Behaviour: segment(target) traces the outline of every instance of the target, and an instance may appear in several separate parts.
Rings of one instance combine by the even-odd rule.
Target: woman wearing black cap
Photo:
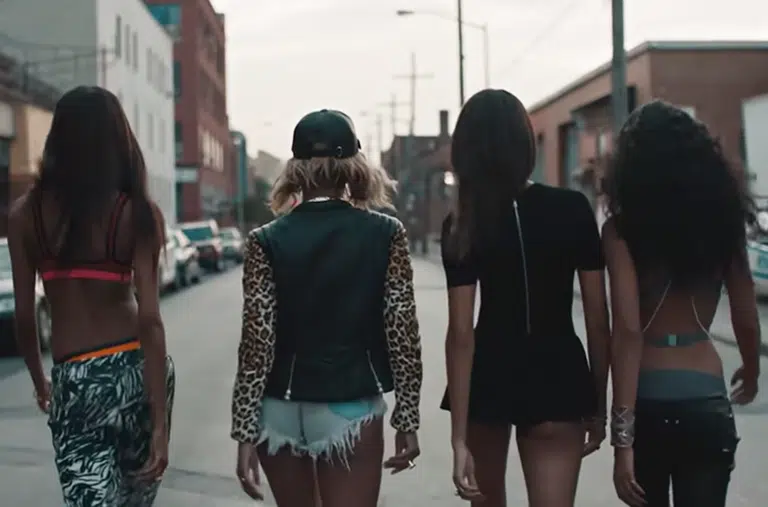
[[[250,233],[247,241],[243,277],[244,302],[242,339],[234,391],[232,437],[239,442],[237,472],[244,490],[254,498],[259,498],[257,453],[279,506],[313,505],[316,479],[323,507],[375,507],[379,494],[383,453],[383,416],[387,408],[382,394],[394,390],[396,402],[390,422],[396,430],[396,454],[384,463],[395,472],[413,468],[419,452],[417,436],[422,373],[421,352],[408,243],[402,223],[368,208],[388,206],[388,193],[394,185],[384,172],[365,161],[350,118],[339,111],[323,110],[308,114],[295,126],[292,154],[273,191],[273,209],[284,216]],[[293,208],[296,197],[303,202]]]
[[[596,218],[586,196],[576,191],[529,182],[536,158],[535,134],[523,104],[504,90],[485,90],[472,97],[462,110],[453,135],[451,156],[458,182],[458,205],[443,227],[442,248],[448,288],[449,326],[447,337],[448,393],[442,407],[451,410],[454,482],[460,496],[484,507],[506,506],[505,476],[512,426],[516,427],[516,438],[531,507],[573,506],[582,457],[596,450],[605,437],[605,410],[609,355],[609,331],[604,278],[604,263]],[[573,286],[575,273],[580,281],[590,362],[573,325]],[[483,296],[476,327],[474,321],[477,284]]]

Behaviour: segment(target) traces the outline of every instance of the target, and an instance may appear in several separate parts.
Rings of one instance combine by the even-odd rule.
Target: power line
[[[527,45],[519,52],[517,56],[513,57],[510,64],[497,75],[501,76],[514,69],[528,54],[532,49],[546,39],[556,27],[566,20],[573,9],[583,1],[581,0],[572,0],[566,4],[558,14],[553,18],[549,24],[545,25]]]

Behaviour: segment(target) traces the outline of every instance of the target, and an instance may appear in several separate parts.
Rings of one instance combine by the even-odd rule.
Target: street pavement
[[[171,445],[171,463],[156,505],[160,507],[235,507],[253,505],[240,491],[233,474],[235,445],[229,438],[230,394],[236,363],[236,352],[240,331],[240,273],[239,269],[206,280],[201,285],[167,297],[162,306],[170,352],[175,360],[178,376]],[[449,415],[437,409],[445,384],[443,344],[446,321],[446,303],[442,272],[435,262],[415,259],[415,280],[424,351],[425,375],[422,405],[421,456],[415,469],[393,477],[385,474],[380,506],[397,507],[457,506],[468,505],[455,498],[450,476]],[[32,395],[32,387],[22,361],[16,358],[3,358],[0,364],[0,507],[49,506],[61,504],[46,418],[37,412]],[[768,505],[768,482],[764,478],[768,460],[768,398],[762,396],[750,407],[737,410],[737,421],[742,439],[728,505],[734,507]],[[576,505],[586,507],[618,507],[611,482],[611,452],[606,444],[602,450],[585,460]],[[526,506],[525,490],[516,451],[512,448],[508,475],[509,506]],[[740,364],[737,349],[718,341],[718,346],[728,375]],[[582,336],[584,326],[579,299],[574,302],[576,327]],[[392,431],[387,432],[387,453],[392,451]],[[760,382],[764,393],[768,392],[768,379]],[[768,362],[763,360],[763,371],[768,371]],[[269,496],[264,504],[275,505]]]

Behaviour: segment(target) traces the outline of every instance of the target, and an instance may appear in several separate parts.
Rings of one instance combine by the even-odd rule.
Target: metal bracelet
[[[635,434],[635,415],[634,410],[628,407],[613,407],[611,411],[611,445],[620,448],[627,448],[633,446]]]

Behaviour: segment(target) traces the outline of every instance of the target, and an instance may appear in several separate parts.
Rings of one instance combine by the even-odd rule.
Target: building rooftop
[[[682,40],[678,41],[647,41],[627,51],[626,57],[629,62],[650,51],[695,51],[699,52],[708,51],[768,51],[768,41],[721,41],[711,40],[689,41]],[[530,114],[545,107],[571,92],[583,86],[594,79],[611,70],[611,62],[609,61],[584,75],[552,94],[534,103],[527,108]]]

